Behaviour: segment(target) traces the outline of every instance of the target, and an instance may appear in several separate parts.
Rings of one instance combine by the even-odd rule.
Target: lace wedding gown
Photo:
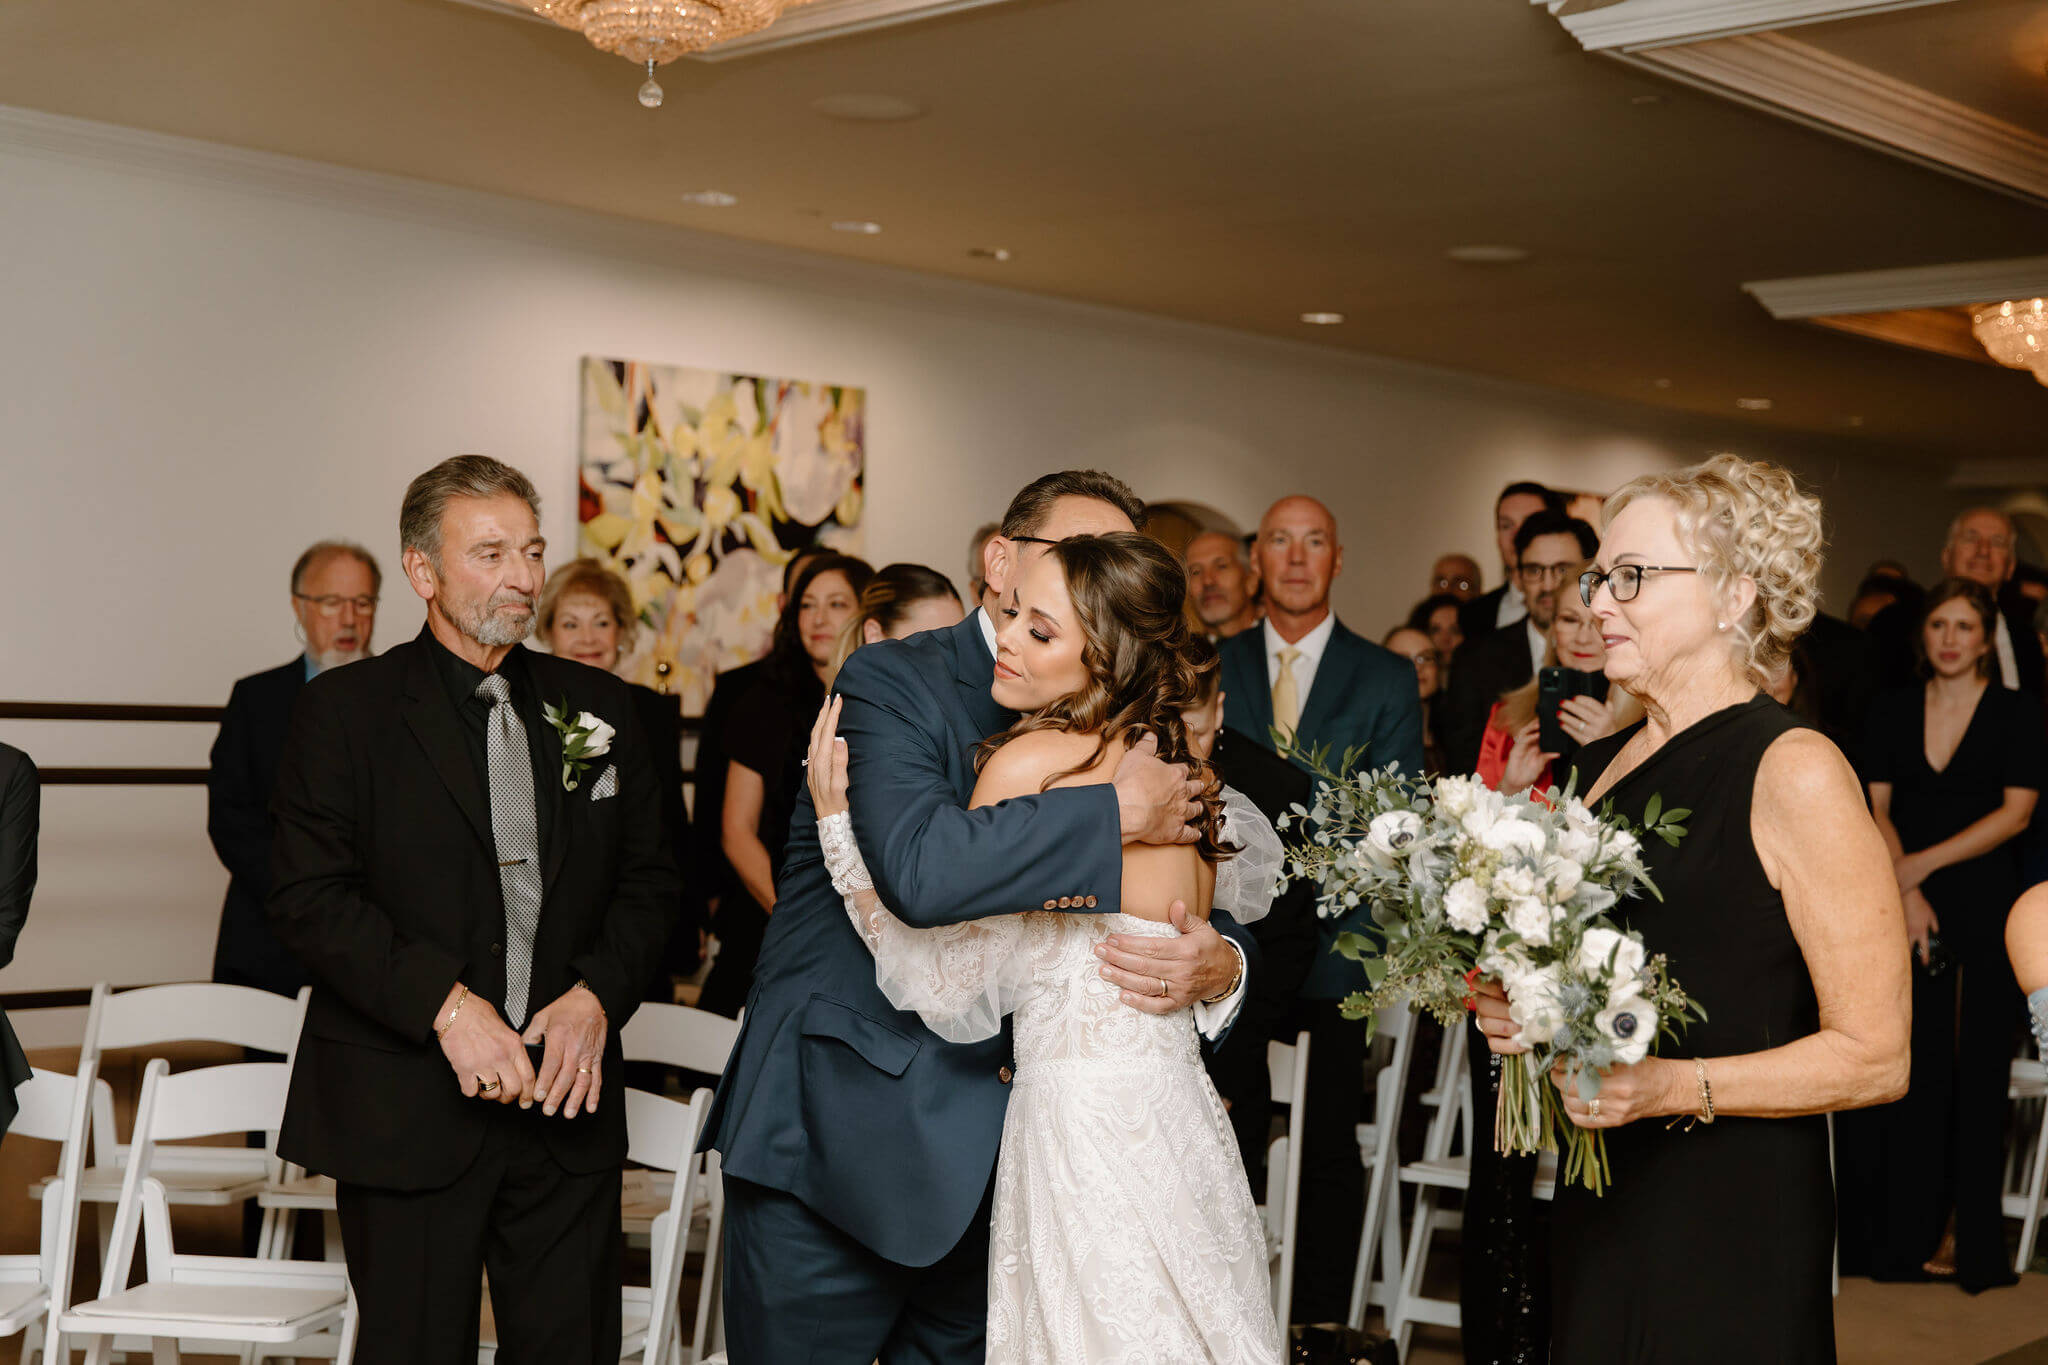
[[[896,1007],[915,1011],[947,1041],[970,1043],[996,1035],[1005,1013],[1015,1012],[1015,1068],[997,1167],[990,1246],[987,1360],[993,1365],[1193,1365],[1279,1365],[1284,1355],[1271,1304],[1266,1238],[1222,1104],[1204,1069],[1191,1010],[1156,1016],[1123,1005],[1092,951],[1109,934],[1168,936],[1174,926],[1123,914],[1032,912],[928,929],[906,927],[880,903],[858,852],[847,813],[819,822],[826,863],[860,933],[877,960],[877,983]],[[1219,866],[1215,903],[1243,922],[1265,914],[1281,856],[1278,840],[1257,808],[1226,788],[1226,839],[1244,851]]]

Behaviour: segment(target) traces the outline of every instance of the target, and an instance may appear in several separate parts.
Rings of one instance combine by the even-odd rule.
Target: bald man
[[[1259,576],[1247,561],[1241,541],[1235,536],[1220,531],[1204,531],[1190,540],[1184,555],[1189,594],[1202,620],[1217,641],[1229,639],[1258,624],[1260,618],[1257,597]]]
[[[1412,663],[1346,629],[1331,612],[1330,592],[1344,560],[1336,519],[1327,507],[1309,496],[1290,496],[1277,501],[1261,518],[1253,559],[1263,585],[1267,619],[1220,644],[1226,727],[1272,748],[1276,729],[1308,746],[1328,746],[1333,767],[1352,749],[1363,749],[1362,762],[1377,767],[1392,762],[1411,775],[1423,773],[1423,725]],[[1339,933],[1374,933],[1368,909],[1319,923],[1319,944],[1281,1029],[1286,1038],[1307,1027],[1311,1035],[1303,1156],[1303,1187],[1292,1317],[1298,1323],[1345,1321],[1365,1200],[1354,1126],[1365,1119],[1361,1076],[1366,1048],[1366,1022],[1344,1020],[1338,1002],[1368,984],[1361,966],[1330,951]]]

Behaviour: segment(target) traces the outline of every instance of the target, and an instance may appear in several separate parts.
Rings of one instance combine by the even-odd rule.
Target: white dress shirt
[[[1504,627],[1527,616],[1527,605],[1515,576],[1510,572],[1505,587],[1505,591],[1497,609],[1495,624],[1496,628]]]
[[[1193,1007],[1194,1020],[1200,1033],[1213,1041],[1229,1027],[1244,1003],[1248,982],[1248,972],[1244,950],[1233,940],[1224,935],[1223,940],[1238,957],[1238,985],[1231,994],[1214,1003],[1196,1002]],[[981,607],[976,613],[982,637],[993,661],[996,653],[996,634],[994,625],[986,609]],[[1328,640],[1329,631],[1320,626],[1324,643]],[[1317,657],[1322,652],[1318,644]],[[1305,685],[1301,695],[1306,696]]]
[[[1331,612],[1307,634],[1290,646],[1280,635],[1269,620],[1261,624],[1266,655],[1269,691],[1277,680],[1280,666],[1279,650],[1290,647],[1300,652],[1300,656],[1292,661],[1292,674],[1301,711],[1306,713],[1316,673],[1334,630],[1336,618]]]
[[[1547,634],[1535,626],[1532,620],[1527,622],[1526,632],[1532,667],[1532,678],[1544,665],[1544,661],[1548,651],[1549,643]]]
[[[2008,690],[2017,690],[2020,686],[2016,657],[2009,625],[2002,610],[1995,613],[1996,619],[1995,644],[2001,680]]]

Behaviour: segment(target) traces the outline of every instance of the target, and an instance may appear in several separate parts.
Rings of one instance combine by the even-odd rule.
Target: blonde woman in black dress
[[[1572,1123],[1606,1133],[1614,1184],[1602,1198],[1573,1185],[1559,1188],[1554,1211],[1552,1359],[1572,1365],[1808,1365],[1835,1360],[1830,1288],[1834,1208],[1824,1113],[1893,1100],[1907,1087],[1909,999],[1904,921],[1890,857],[1865,807],[1855,774],[1834,746],[1761,691],[1815,615],[1822,540],[1819,504],[1777,468],[1724,455],[1687,470],[1636,480],[1610,498],[1601,550],[1581,588],[1603,631],[1609,677],[1644,703],[1647,720],[1582,750],[1576,766],[1592,802],[1639,821],[1651,797],[1692,812],[1677,848],[1649,839],[1645,859],[1664,897],[1626,902],[1616,910],[1710,1014],[1655,1057],[1610,1071],[1592,1104],[1561,1083],[1561,1101]],[[1481,1025],[1495,1051],[1515,1051],[1504,999],[1494,989],[1479,999]]]

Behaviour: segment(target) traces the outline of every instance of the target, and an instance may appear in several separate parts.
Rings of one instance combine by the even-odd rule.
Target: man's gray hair
[[[418,548],[439,572],[441,568],[442,525],[447,505],[454,498],[492,498],[511,494],[524,500],[538,520],[541,500],[531,481],[519,470],[488,456],[466,454],[450,457],[411,481],[402,503],[399,528],[401,552]]]
[[[308,547],[296,560],[291,571],[290,589],[293,594],[300,594],[305,576],[317,564],[335,556],[353,557],[368,570],[372,579],[372,597],[381,595],[381,569],[377,561],[367,549],[356,543],[335,539],[320,540]]]
[[[1958,514],[1951,522],[1944,540],[1944,545],[1953,544],[1959,535],[1964,522],[1973,517],[1983,515],[1995,516],[2005,524],[2008,539],[2016,542],[2017,534],[2016,524],[2011,516],[1997,508],[1988,506],[1979,506],[1966,509]]]

